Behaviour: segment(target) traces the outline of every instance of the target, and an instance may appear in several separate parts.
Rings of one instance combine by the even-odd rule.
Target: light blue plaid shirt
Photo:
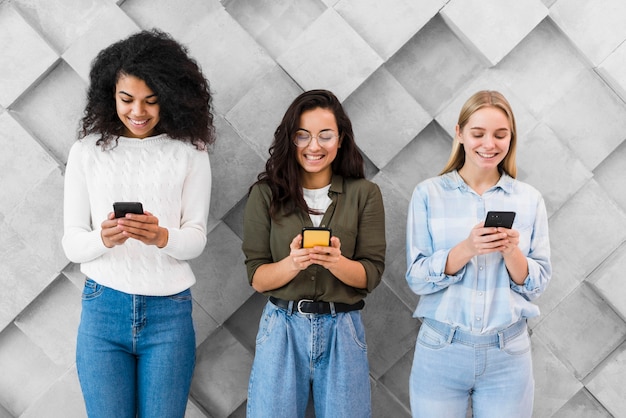
[[[545,289],[551,277],[550,251],[548,231],[548,220],[544,202],[540,193],[533,187],[503,174],[497,184],[480,196],[467,185],[457,172],[453,171],[424,181],[416,186],[409,207],[407,225],[407,269],[406,278],[410,287],[420,298],[414,317],[429,318],[475,333],[490,333],[505,328],[523,318],[530,318],[539,315],[539,308],[530,301],[538,297]],[[517,285],[510,278],[502,256],[499,252],[474,257],[456,275],[445,275],[444,271],[449,251],[460,242],[468,237],[472,228],[485,219],[487,211],[516,211],[516,217],[512,228],[520,232],[519,248],[527,258],[529,274],[523,285]]]

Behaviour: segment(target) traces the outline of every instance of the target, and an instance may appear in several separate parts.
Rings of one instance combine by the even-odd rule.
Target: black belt
[[[350,304],[335,302],[331,302],[315,301],[306,299],[302,299],[297,301],[293,301],[292,310],[296,310],[302,314],[329,314],[332,312],[331,308],[331,304],[334,305],[334,312],[338,313],[342,312],[346,312],[363,309],[365,302],[362,300],[354,304]],[[270,302],[280,308],[288,310],[291,302],[286,300],[281,299],[270,296],[269,298]]]

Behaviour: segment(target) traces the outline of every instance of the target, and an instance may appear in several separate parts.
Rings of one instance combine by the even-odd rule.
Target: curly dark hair
[[[300,94],[290,105],[275,132],[273,142],[269,149],[270,156],[265,165],[265,171],[259,174],[256,183],[267,183],[272,191],[272,199],[270,207],[270,216],[276,220],[280,211],[285,215],[289,215],[299,208],[308,213],[317,213],[309,208],[304,199],[301,181],[300,166],[296,157],[296,146],[293,142],[293,137],[299,128],[300,118],[303,112],[319,108],[330,110],[334,114],[338,127],[341,144],[336,157],[331,166],[333,174],[337,174],[351,178],[364,178],[364,160],[355,142],[352,124],[338,99],[332,92],[325,90],[312,90]]]
[[[97,144],[106,149],[124,133],[124,127],[116,112],[115,93],[116,84],[121,76],[134,76],[142,80],[158,97],[160,108],[160,120],[156,127],[156,132],[168,134],[171,138],[191,143],[199,149],[205,149],[215,141],[215,128],[213,123],[212,100],[209,84],[195,60],[189,57],[187,49],[176,41],[169,35],[157,29],[151,29],[137,33],[102,50],[93,61],[90,73],[90,85],[87,95],[87,102],[81,122],[79,139],[91,134],[101,134]]]

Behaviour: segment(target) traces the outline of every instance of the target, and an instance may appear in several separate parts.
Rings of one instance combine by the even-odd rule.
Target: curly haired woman
[[[186,49],[167,34],[154,30],[137,33],[102,50],[92,64],[87,101],[80,133],[69,154],[65,176],[63,248],[70,261],[81,264],[81,271],[87,276],[82,297],[82,311],[77,341],[77,369],[88,415],[93,418],[184,417],[195,361],[195,339],[190,288],[196,281],[187,261],[200,255],[206,245],[206,225],[210,202],[211,176],[208,148],[215,140],[209,85],[196,62],[189,56]],[[142,211],[117,218],[112,210],[113,202],[142,202]]]

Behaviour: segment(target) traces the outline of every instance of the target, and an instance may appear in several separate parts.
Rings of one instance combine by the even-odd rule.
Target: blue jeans
[[[531,344],[525,320],[521,321],[498,334],[486,335],[479,335],[461,332],[437,321],[425,319],[419,331],[410,378],[410,399],[413,418],[465,418],[469,400],[471,395],[473,416],[477,418],[530,418],[532,414],[534,389],[531,354]]]
[[[195,335],[191,316],[192,308],[191,294],[189,289],[175,295],[163,297],[151,297],[126,294],[100,285],[87,278],[82,297],[82,311],[77,340],[77,370],[89,418],[180,418],[184,417],[195,361]]]
[[[250,377],[247,407],[247,417],[252,418],[289,418],[304,417],[309,396],[312,392],[316,418],[362,418],[371,416],[369,368],[364,332],[360,311],[331,314],[301,314],[296,311],[282,309],[268,302],[262,314],[256,342],[256,352]]]

